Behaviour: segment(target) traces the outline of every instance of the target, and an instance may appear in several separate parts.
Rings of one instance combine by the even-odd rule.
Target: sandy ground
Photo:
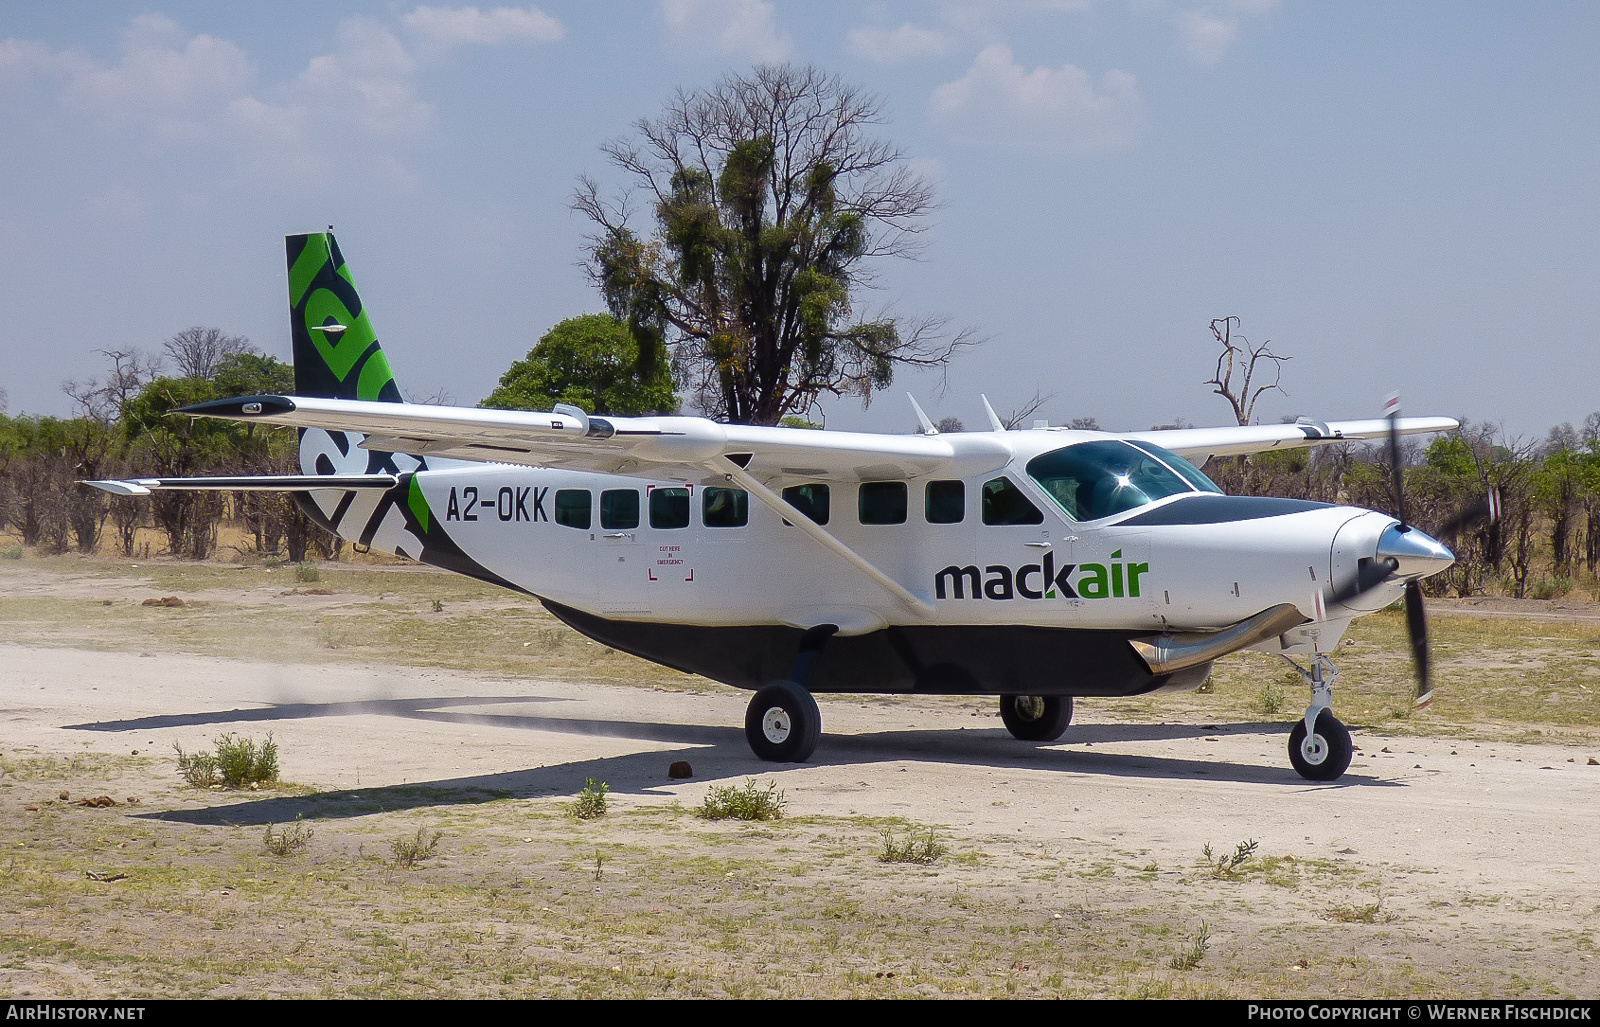
[[[523,797],[574,793],[588,776],[607,780],[617,802],[653,802],[672,795],[696,803],[710,782],[774,777],[796,807],[820,814],[898,815],[965,833],[1017,833],[1047,844],[1089,837],[1174,858],[1251,837],[1268,852],[1320,857],[1351,854],[1405,868],[1428,868],[1452,888],[1519,895],[1585,910],[1599,909],[1600,770],[1570,747],[1355,737],[1360,750],[1347,776],[1334,785],[1309,785],[1288,768],[1283,724],[1100,724],[1087,704],[1061,744],[1034,747],[1013,741],[992,717],[950,700],[820,698],[826,734],[808,765],[765,765],[750,755],[742,734],[743,697],[556,682],[520,683],[437,669],[300,667],[159,654],[139,656],[0,645],[0,699],[7,750],[168,754],[174,741],[196,749],[220,732],[272,733],[292,758],[285,777],[321,790],[412,784],[481,787]],[[233,810],[235,821],[282,819],[266,798]],[[680,758],[692,762],[694,779],[670,782],[666,768]]]
[[[773,766],[754,759],[742,735],[746,696],[726,689],[656,689],[369,664],[303,666],[263,657],[247,661],[154,651],[112,652],[0,643],[0,748],[3,756],[152,755],[170,761],[174,742],[195,750],[223,732],[274,736],[283,750],[283,777],[321,793],[420,785],[397,800],[413,810],[447,805],[464,790],[532,800],[572,796],[589,777],[608,781],[615,809],[700,801],[709,787],[758,776],[785,791],[791,813],[836,818],[895,817],[938,827],[944,837],[992,851],[1040,850],[1059,860],[1118,858],[1127,866],[1110,870],[1127,909],[1166,908],[1202,892],[1192,870],[1204,845],[1224,853],[1244,839],[1257,839],[1264,854],[1361,868],[1359,893],[1332,879],[1292,895],[1260,885],[1260,941],[1249,925],[1234,928],[1236,953],[1287,963],[1268,951],[1298,919],[1309,935],[1331,930],[1316,910],[1380,898],[1396,926],[1337,943],[1345,953],[1386,953],[1461,983],[1462,992],[1600,996],[1600,873],[1600,766],[1588,765],[1594,748],[1369,735],[1358,730],[1353,767],[1336,785],[1310,785],[1288,767],[1285,723],[1128,722],[1080,702],[1077,719],[1059,744],[1031,745],[1010,739],[987,699],[819,697],[826,732],[810,764]],[[227,798],[225,810],[193,793],[118,814],[202,826],[282,824],[304,807],[303,790]],[[21,977],[0,968],[0,985],[33,994],[58,992],[63,979],[29,967]],[[961,871],[1001,893],[1019,864],[1008,856]],[[23,787],[9,792],[3,818],[27,817],[16,806],[39,798]],[[1169,876],[1147,888],[1131,873],[1147,860]],[[690,760],[693,778],[669,781],[668,766]],[[1349,994],[1371,993],[1353,969]],[[338,821],[338,806],[321,805],[317,817]],[[1407,991],[1402,979],[1383,984],[1383,994]],[[1080,902],[1098,886],[1070,885]]]

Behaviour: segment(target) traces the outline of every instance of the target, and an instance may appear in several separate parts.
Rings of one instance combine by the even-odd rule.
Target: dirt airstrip
[[[1560,744],[1521,742],[1514,733],[1358,727],[1353,768],[1337,785],[1309,785],[1290,771],[1283,747],[1298,692],[1278,716],[1245,715],[1200,696],[1146,713],[1086,701],[1062,742],[1038,747],[1010,739],[987,699],[820,697],[826,736],[808,765],[760,764],[741,734],[746,695],[696,679],[651,673],[620,654],[597,654],[517,599],[328,579],[325,597],[254,568],[189,583],[136,568],[27,561],[0,570],[0,991],[12,996],[260,995],[1159,996],[1595,996],[1600,993],[1600,767],[1594,730],[1545,731]],[[286,785],[251,793],[190,788],[176,775],[174,742],[192,751],[229,732],[277,742]],[[414,660],[406,644],[351,656],[339,617],[391,616],[398,602],[421,639],[433,615],[456,619]],[[784,793],[785,820],[748,824],[695,817],[707,790],[753,779]],[[608,784],[609,814],[583,823],[564,809],[589,778]],[[306,846],[281,858],[264,851],[265,828],[298,821],[314,830]],[[515,674],[495,664],[482,618],[515,617],[505,658],[533,661]],[[887,843],[920,835],[945,849],[928,864],[883,862]],[[393,844],[420,831],[441,836],[433,857],[404,870]],[[184,609],[142,608],[141,598],[184,595]],[[667,777],[677,760],[692,764],[691,779]],[[116,806],[78,806],[106,794]]]

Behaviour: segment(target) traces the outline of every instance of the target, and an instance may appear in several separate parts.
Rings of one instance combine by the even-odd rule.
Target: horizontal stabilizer
[[[308,492],[323,489],[349,490],[354,489],[390,489],[398,484],[398,476],[391,474],[367,474],[363,475],[278,475],[171,478],[152,478],[84,481],[80,483],[115,495],[142,496],[157,490]]]

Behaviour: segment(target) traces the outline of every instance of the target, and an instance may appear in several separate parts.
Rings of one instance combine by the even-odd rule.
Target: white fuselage
[[[1327,506],[1221,523],[1126,525],[1163,505],[1197,502],[1192,495],[1175,496],[1099,522],[1074,523],[1027,474],[1023,465],[1042,447],[1034,444],[1003,465],[961,478],[965,515],[953,523],[929,523],[928,481],[905,476],[904,523],[861,523],[861,481],[830,481],[827,532],[932,608],[914,609],[763,504],[749,500],[735,526],[706,489],[734,488],[713,478],[688,483],[517,465],[433,461],[415,477],[428,512],[467,555],[505,580],[540,597],[609,619],[716,626],[779,624],[802,627],[832,622],[848,636],[896,624],[999,625],[1150,631],[1221,628],[1281,603],[1295,604],[1312,622],[1271,645],[1283,652],[1330,648],[1358,610],[1335,608],[1318,617],[1316,594],[1353,569],[1391,518],[1353,507]],[[1039,524],[984,524],[979,490],[1002,475],[1016,485],[1045,516]],[[374,547],[416,556],[418,549],[396,515],[368,537]],[[1365,609],[1379,609],[1395,597],[1383,588],[1363,601]],[[652,493],[663,491],[665,517],[653,516]],[[340,493],[312,494],[327,511]],[[771,488],[806,482],[800,475]]]

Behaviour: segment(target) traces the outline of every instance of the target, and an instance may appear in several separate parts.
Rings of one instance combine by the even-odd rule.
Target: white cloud
[[[1195,62],[1206,65],[1219,63],[1238,38],[1239,18],[1235,16],[1213,14],[1196,9],[1177,13],[1176,21],[1183,47]]]
[[[1213,65],[1219,63],[1238,40],[1243,16],[1258,16],[1266,14],[1276,6],[1278,0],[1224,0],[1209,8],[1190,8],[1175,12],[1174,19],[1182,47],[1198,65]]]
[[[136,16],[124,32],[118,61],[102,65],[79,55],[59,54],[46,63],[35,53],[34,62],[39,70],[66,74],[60,100],[67,106],[120,126],[149,126],[162,136],[191,138],[204,135],[235,97],[246,89],[254,73],[253,62],[235,43],[204,34],[187,37],[176,23],[158,13]]]
[[[670,29],[676,44],[686,48],[703,48],[715,53],[738,55],[757,61],[778,61],[788,57],[791,41],[777,29],[773,5],[767,0],[661,0],[661,12]]]
[[[406,189],[415,184],[394,150],[426,136],[437,125],[436,107],[419,94],[417,80],[422,53],[438,57],[456,46],[561,38],[561,24],[534,8],[418,7],[403,18],[411,45],[407,46],[384,21],[349,16],[338,23],[333,51],[312,58],[296,76],[262,84],[255,62],[236,43],[207,34],[191,34],[165,15],[145,14],[130,19],[113,60],[98,60],[79,50],[55,51],[35,40],[0,39],[0,86],[14,97],[19,89],[35,87],[67,109],[86,114],[106,128],[144,133],[158,139],[204,140],[235,150],[247,172],[268,178],[364,173]],[[338,163],[328,160],[334,150],[342,156]]]
[[[1098,90],[1087,72],[1075,66],[1022,68],[1007,45],[995,43],[980,52],[965,76],[935,89],[931,106],[933,117],[956,135],[972,141],[1061,152],[1087,152],[1121,148],[1131,143],[1142,121],[1142,105],[1134,76],[1116,69],[1101,75]]]
[[[498,7],[485,11],[473,6],[458,8],[420,6],[402,18],[406,28],[421,44],[441,50],[463,45],[496,45],[514,41],[551,42],[561,40],[565,33],[562,23],[535,7],[522,8]]]
[[[954,39],[944,31],[917,27],[909,22],[893,29],[875,28],[857,28],[848,33],[848,44],[853,53],[868,60],[881,63],[892,63],[910,59],[942,55],[950,51],[954,44]]]
[[[387,27],[364,16],[343,19],[338,26],[339,47],[334,53],[313,58],[299,77],[290,95],[294,100],[314,105],[320,115],[341,114],[366,134],[379,137],[414,135],[433,126],[434,106],[418,98],[412,81],[418,63]]]
[[[36,77],[70,74],[73,70],[87,64],[87,58],[80,53],[70,51],[54,52],[37,41],[9,38],[0,41],[0,83],[28,81]]]

